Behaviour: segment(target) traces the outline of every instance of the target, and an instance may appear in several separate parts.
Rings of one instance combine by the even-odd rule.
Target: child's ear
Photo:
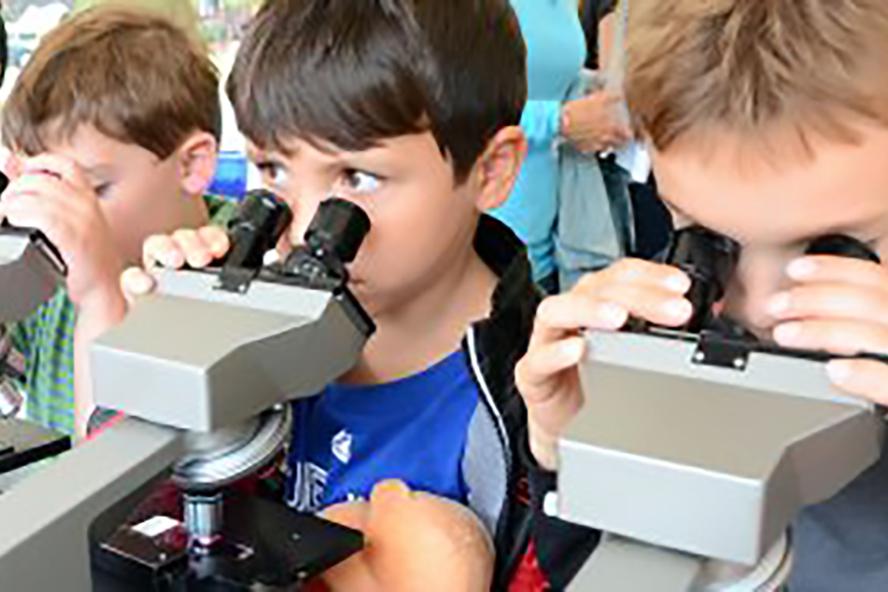
[[[181,183],[184,191],[189,195],[202,195],[211,184],[216,172],[218,153],[218,143],[212,134],[205,132],[193,132],[180,146],[177,152],[179,162]]]
[[[511,193],[519,174],[527,152],[527,140],[521,128],[517,126],[504,127],[491,139],[482,155],[474,168],[474,173],[480,188],[476,202],[476,206],[483,211],[495,208],[503,204]]]

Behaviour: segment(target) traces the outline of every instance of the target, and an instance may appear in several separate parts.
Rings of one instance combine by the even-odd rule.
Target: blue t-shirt
[[[297,511],[314,512],[333,504],[368,497],[376,483],[394,477],[403,480],[412,488],[466,503],[468,491],[460,469],[470,421],[479,401],[479,394],[462,351],[458,351],[425,371],[390,383],[366,386],[330,385],[319,396],[293,403],[294,425],[288,461],[286,502]]]

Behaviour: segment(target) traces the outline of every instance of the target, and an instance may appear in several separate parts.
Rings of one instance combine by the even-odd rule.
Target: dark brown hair
[[[192,132],[201,131],[212,133],[218,140],[222,131],[217,72],[204,48],[169,20],[150,12],[122,8],[100,7],[83,12],[61,24],[44,38],[21,73],[3,110],[2,123],[3,142],[10,148],[32,154],[44,151],[48,142],[69,140],[81,124],[92,125],[101,133],[119,141],[139,145],[163,159],[172,154]]]
[[[426,131],[432,132],[442,151],[452,161],[458,182],[464,179],[495,133],[505,126],[518,125],[526,97],[525,49],[516,18],[507,0],[268,0],[255,18],[240,49],[227,87],[242,131],[257,146],[286,152],[287,139],[296,138],[349,151],[365,150],[384,138]]]

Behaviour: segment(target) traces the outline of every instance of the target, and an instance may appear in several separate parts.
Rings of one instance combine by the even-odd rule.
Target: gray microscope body
[[[619,333],[590,332],[587,336],[588,354],[579,371],[586,404],[560,440],[557,492],[549,509],[566,520],[604,531],[602,542],[572,584],[570,590],[621,592],[773,591],[780,588],[791,566],[791,532],[787,540],[787,528],[801,508],[829,499],[880,458],[885,414],[869,403],[840,393],[827,379],[824,352],[786,350],[760,341],[704,311],[682,329],[672,330],[635,323]],[[685,242],[685,261],[671,261],[686,269],[695,283],[689,297],[704,309],[722,297],[723,286],[701,296],[699,282],[725,283],[737,256],[687,254],[714,237],[699,233]],[[821,253],[855,255],[840,249]],[[820,242],[834,247],[835,236]]]
[[[221,268],[159,272],[157,293],[136,303],[123,323],[101,336],[92,346],[91,359],[96,405],[123,413],[122,420],[16,485],[0,498],[0,576],[3,588],[25,592],[63,589],[77,592],[94,590],[92,559],[120,542],[121,527],[149,489],[170,476],[185,494],[184,525],[188,541],[179,587],[145,589],[196,590],[249,589],[250,570],[262,571],[268,564],[256,566],[264,546],[225,541],[223,488],[272,461],[290,435],[290,401],[312,395],[353,367],[375,326],[348,290],[345,264],[352,260],[370,226],[365,214],[342,199],[324,202],[307,235],[307,244],[272,269],[263,266],[263,258],[292,218],[286,206],[266,192],[249,195],[230,231],[233,248]],[[337,563],[361,547],[361,534],[304,516],[307,531],[288,533],[279,557],[291,558],[302,552],[312,555],[311,566],[296,562],[281,582],[253,581],[267,590],[296,589],[311,574]],[[149,561],[123,544],[113,548],[118,557],[142,569]],[[167,561],[166,552],[151,547],[150,560]],[[294,513],[280,507],[271,528]],[[102,589],[137,589],[131,583]],[[132,543],[135,534],[128,532],[125,543]]]

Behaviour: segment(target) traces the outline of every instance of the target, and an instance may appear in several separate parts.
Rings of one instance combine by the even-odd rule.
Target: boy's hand
[[[185,229],[177,231],[171,235],[155,235],[148,238],[143,245],[143,268],[131,268],[126,270],[121,277],[121,285],[127,300],[132,301],[153,291],[156,284],[149,272],[154,267],[159,266],[176,269],[183,267],[186,263],[193,268],[200,268],[208,266],[212,261],[225,255],[231,246],[225,229],[215,226],[207,226],[197,230]]]
[[[851,356],[866,352],[888,355],[888,269],[875,263],[839,257],[809,256],[794,261],[787,269],[787,275],[797,283],[792,289],[773,296],[768,304],[768,311],[779,323],[774,330],[774,339],[780,346],[824,350],[835,354]],[[827,365],[828,374],[836,386],[852,394],[864,397],[878,403],[888,404],[888,364],[863,359],[857,360],[833,360]]]
[[[91,185],[78,165],[69,159],[53,155],[43,155],[16,163],[18,176],[11,181],[0,202],[0,219],[5,218],[14,226],[35,228],[43,232],[59,250],[68,267],[67,287],[70,299],[80,308],[93,305],[105,306],[119,298],[117,280],[123,265],[110,229],[101,211],[98,199]]]
[[[692,314],[692,305],[684,296],[691,286],[690,279],[681,271],[673,267],[632,259],[624,259],[605,270],[585,277],[568,293],[548,298],[540,305],[528,351],[516,366],[516,383],[528,409],[530,449],[541,467],[552,470],[556,467],[556,440],[583,403],[577,366],[585,354],[585,341],[581,333],[583,329],[618,330],[632,316],[665,326],[680,326],[689,320]]]

